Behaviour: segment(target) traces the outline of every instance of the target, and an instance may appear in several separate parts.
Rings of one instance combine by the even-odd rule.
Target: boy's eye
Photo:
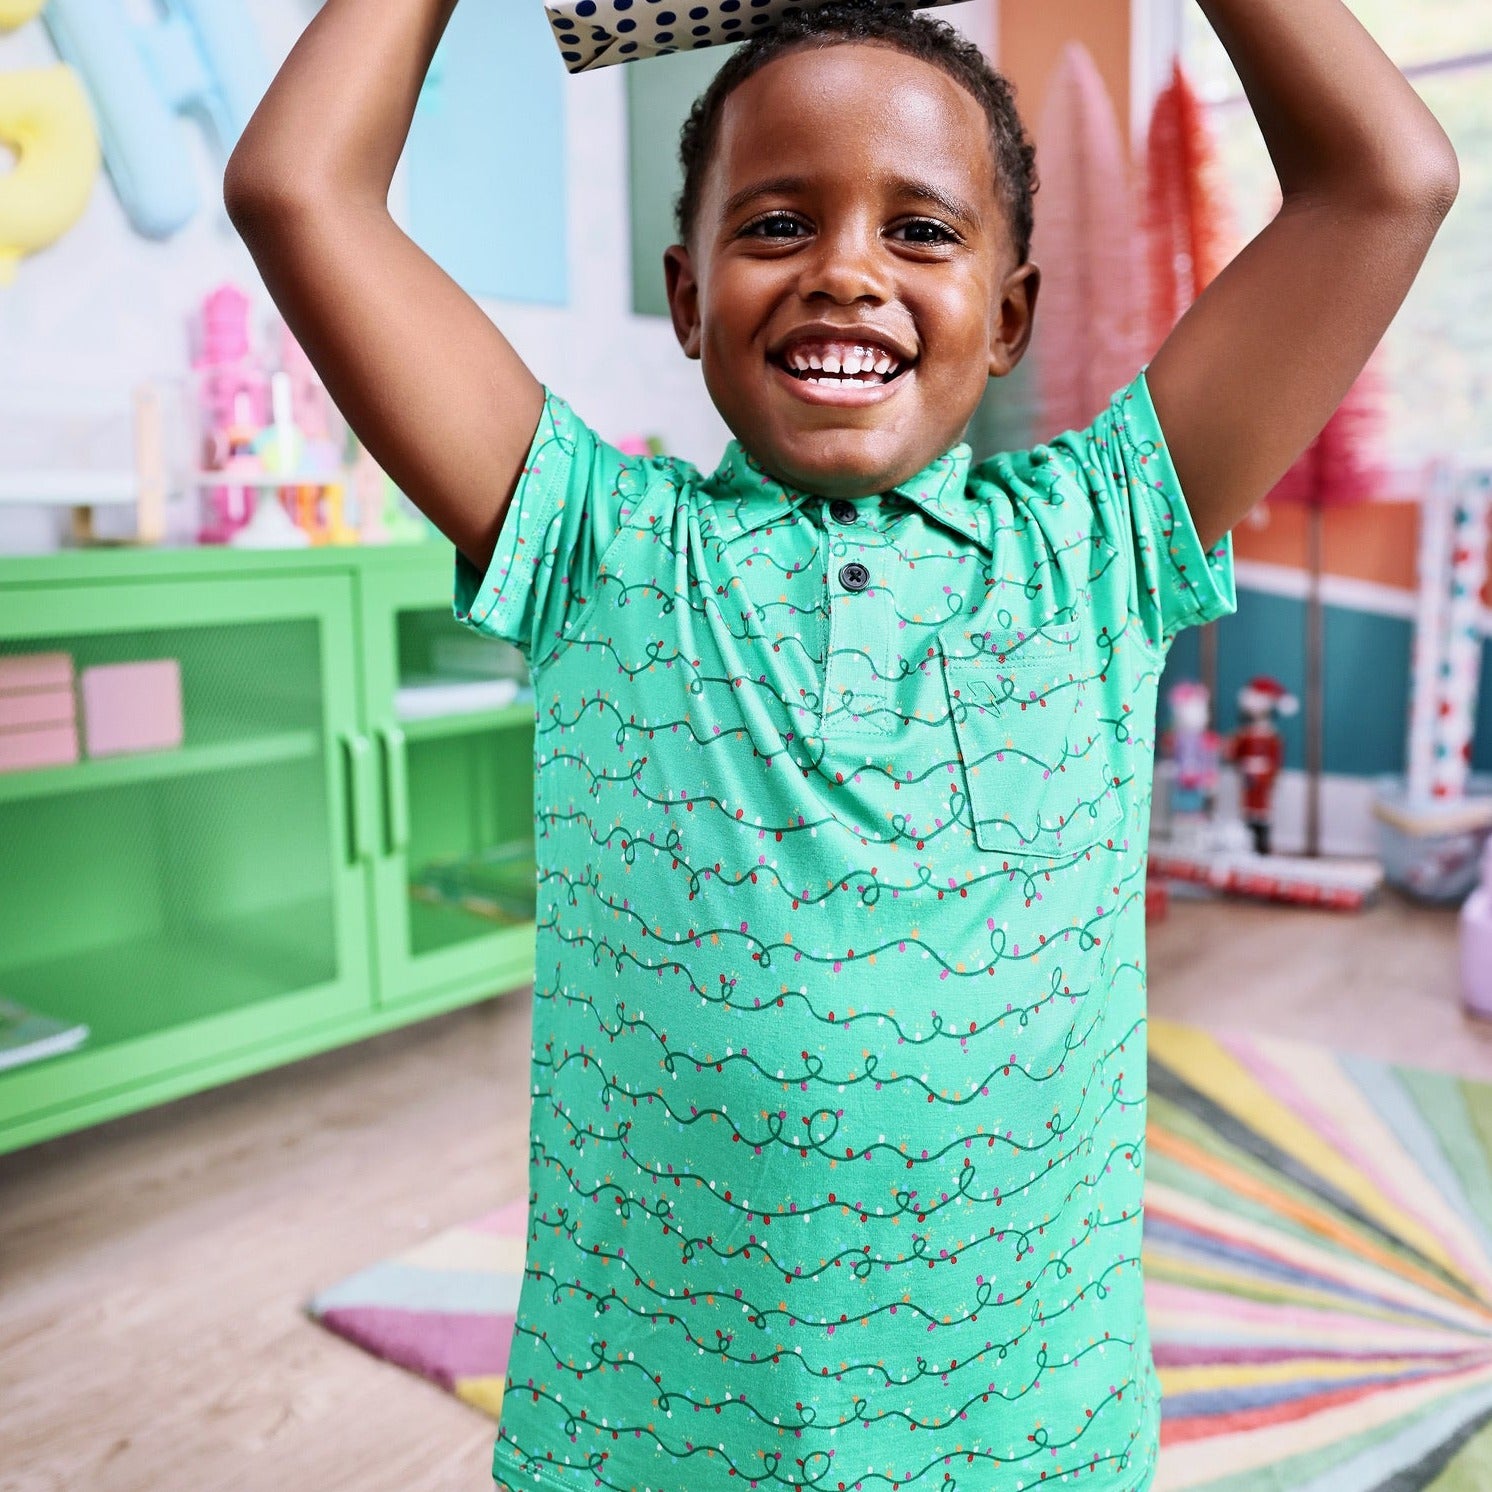
[[[769,214],[750,223],[741,230],[743,236],[755,236],[772,239],[792,238],[808,231],[807,225],[793,215],[778,212]]]
[[[957,242],[957,236],[951,229],[942,223],[931,219],[914,219],[902,223],[892,230],[893,235],[905,235],[905,241],[920,244],[939,244]]]

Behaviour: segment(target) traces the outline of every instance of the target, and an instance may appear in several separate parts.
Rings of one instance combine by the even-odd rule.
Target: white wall
[[[197,156],[204,211],[167,243],[147,241],[133,232],[105,176],[101,175],[85,215],[62,240],[22,263],[13,286],[0,289],[0,407],[117,410],[115,442],[124,441],[132,387],[143,378],[179,375],[186,370],[192,321],[203,295],[228,278],[257,295],[261,324],[273,310],[245,251],[220,209],[220,170],[200,130],[185,122]],[[604,435],[659,434],[672,452],[711,469],[729,435],[704,391],[697,364],[684,359],[666,321],[630,314],[623,78],[620,68],[566,81],[571,304],[564,309],[493,302],[483,304],[542,381],[550,384]],[[235,0],[258,22],[268,52],[277,65],[317,8],[313,0]],[[59,514],[0,508],[0,553],[47,546],[60,528]],[[0,72],[55,63],[55,54],[39,21],[0,37]],[[8,437],[0,414],[0,469],[16,470],[22,454],[13,412]],[[77,424],[54,437],[55,465],[68,465]],[[24,455],[28,465],[38,460],[34,437]],[[393,208],[400,215],[402,182],[396,180]],[[536,0],[468,0],[472,3],[540,3]]]

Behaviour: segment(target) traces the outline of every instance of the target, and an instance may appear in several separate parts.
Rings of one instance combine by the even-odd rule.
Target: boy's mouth
[[[796,339],[772,359],[789,375],[801,382],[828,388],[848,389],[876,387],[891,382],[915,360],[875,338],[852,338],[804,337]]]

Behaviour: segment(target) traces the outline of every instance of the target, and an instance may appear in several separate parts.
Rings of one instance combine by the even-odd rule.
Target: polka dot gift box
[[[686,0],[560,0],[545,6],[566,66],[572,74],[622,62],[740,41],[785,16],[812,9],[825,0],[710,0],[706,3],[690,3]],[[886,4],[909,10],[954,2],[949,0],[883,0]]]

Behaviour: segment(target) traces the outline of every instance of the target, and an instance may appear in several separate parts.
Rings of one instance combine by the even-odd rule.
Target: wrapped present
[[[568,71],[576,73],[623,62],[741,41],[787,15],[814,8],[828,0],[546,0],[546,10]],[[956,0],[880,0],[884,4],[901,9],[917,9],[952,3]]]

